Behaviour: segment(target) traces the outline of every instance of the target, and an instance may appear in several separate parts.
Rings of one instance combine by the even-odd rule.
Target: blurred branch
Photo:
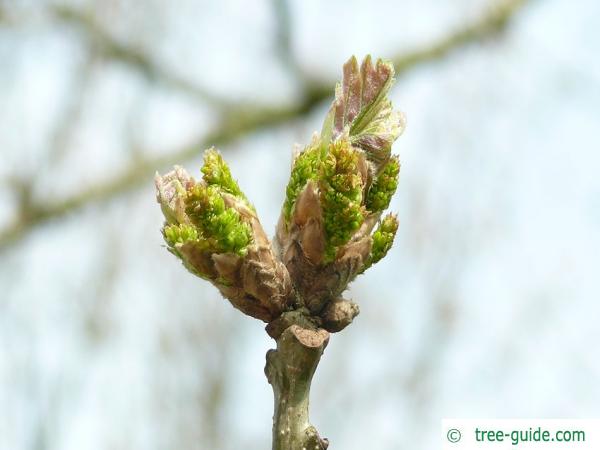
[[[524,6],[532,0],[501,0],[491,5],[487,12],[479,19],[459,29],[424,48],[420,49],[393,59],[397,74],[417,65],[440,59],[457,49],[474,42],[482,40],[495,35],[505,29],[509,23]]]
[[[147,182],[156,169],[186,160],[198,155],[200,149],[213,145],[223,145],[262,129],[279,126],[302,117],[330,96],[332,82],[313,83],[306,87],[304,97],[296,104],[282,106],[278,108],[241,105],[233,109],[211,133],[166,155],[138,159],[129,167],[113,178],[100,184],[83,189],[69,197],[52,203],[45,202],[35,203],[30,200],[26,208],[20,208],[20,215],[10,224],[0,231],[0,250],[8,245],[17,241],[36,227],[50,220],[64,216],[94,202],[104,201]],[[514,16],[530,0],[505,0],[498,3],[479,19],[422,48],[393,58],[397,77],[422,64],[439,60],[452,52],[472,43],[477,42],[503,30]],[[98,29],[98,39],[110,54],[143,70],[148,71],[175,83],[187,83],[173,78],[164,72],[142,54],[114,41]],[[84,18],[63,11],[62,15],[66,20],[76,23],[86,23]],[[94,25],[90,22],[87,26],[94,30]]]
[[[147,54],[143,50],[119,41],[110,35],[92,15],[67,6],[54,6],[52,12],[55,18],[64,23],[74,26],[84,33],[99,52],[106,58],[115,60],[127,65],[141,73],[150,80],[154,80],[180,91],[214,107],[222,108],[226,105],[226,101],[182,78],[164,69]]]
[[[39,165],[47,170],[51,165],[60,161],[67,153],[69,149],[69,142],[80,120],[85,104],[85,97],[93,74],[96,67],[96,59],[94,55],[89,54],[87,58],[78,69],[76,75],[69,85],[68,97],[65,101],[65,106],[57,118],[55,128],[50,138],[49,150]],[[37,170],[43,170],[41,167]]]
[[[302,82],[303,73],[299,64],[294,55],[292,43],[293,23],[291,16],[289,0],[272,0],[272,5],[276,23],[275,38],[275,51],[279,59],[293,78],[300,79]]]

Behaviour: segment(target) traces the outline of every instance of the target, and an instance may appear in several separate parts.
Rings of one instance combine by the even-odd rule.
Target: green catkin
[[[364,209],[361,205],[362,199],[363,182],[358,170],[358,161],[359,155],[358,150],[354,149],[347,140],[341,139],[330,144],[328,153],[322,164],[319,176],[320,197],[322,208],[326,241],[325,260],[330,261],[334,259],[337,248],[348,242],[352,235],[360,226],[364,220]]]
[[[207,186],[198,184],[189,190],[186,199],[186,213],[201,235],[206,237],[212,251],[218,253],[235,253],[239,255],[245,254],[248,246],[251,242],[252,238],[250,225],[246,223],[241,219],[240,215],[235,209],[226,207],[225,203],[221,195],[221,189],[213,185]]]
[[[308,181],[317,177],[319,171],[320,159],[320,150],[318,146],[309,146],[298,155],[295,159],[290,178],[286,190],[286,197],[283,208],[285,220],[289,222],[296,200],[306,185]]]
[[[223,191],[245,200],[247,199],[239,187],[238,183],[233,178],[229,168],[218,151],[213,148],[206,151],[204,157],[204,164],[201,170],[203,174],[203,178],[207,185],[215,185],[221,187]]]
[[[378,227],[372,236],[372,245],[371,252],[360,273],[362,273],[374,264],[378,262],[383,258],[384,258],[392,246],[398,227],[398,221],[396,216],[392,214],[387,214],[381,221]]]
[[[185,224],[181,224],[179,225],[166,225],[163,230],[163,233],[165,240],[169,246],[173,247],[177,244],[183,244],[189,241],[195,241],[199,239],[198,232],[194,226]]]
[[[368,210],[372,212],[380,212],[388,208],[391,199],[397,189],[400,166],[399,159],[397,156],[392,156],[384,166],[381,172],[377,177],[370,188],[365,201],[365,205]]]

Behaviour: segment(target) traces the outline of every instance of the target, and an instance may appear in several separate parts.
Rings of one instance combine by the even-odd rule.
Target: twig
[[[402,72],[419,64],[437,60],[443,58],[453,51],[474,42],[496,34],[504,30],[510,21],[530,0],[505,0],[493,4],[486,13],[478,20],[459,29],[447,36],[429,45],[398,57],[393,60],[397,73]]]
[[[275,45],[275,52],[284,66],[293,78],[303,78],[303,74],[300,66],[294,55],[292,45],[293,23],[291,18],[289,0],[272,0],[273,10],[276,22]],[[301,79],[300,81],[305,81]]]
[[[63,22],[79,29],[88,37],[100,54],[107,58],[119,61],[135,69],[151,80],[155,80],[165,85],[178,90],[202,102],[207,103],[222,110],[227,106],[227,102],[204,89],[166,70],[142,50],[119,41],[110,35],[92,16],[73,8],[65,6],[55,6],[52,10],[54,17]]]

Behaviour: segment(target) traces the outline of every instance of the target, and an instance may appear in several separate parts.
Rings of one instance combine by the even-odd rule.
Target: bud
[[[163,176],[156,175],[157,198],[166,219],[162,232],[169,251],[178,257],[190,272],[213,283],[232,304],[246,314],[269,323],[268,330],[271,336],[278,337],[293,325],[311,328],[323,327],[332,332],[341,331],[358,313],[358,306],[341,298],[341,294],[355,277],[383,258],[391,248],[398,225],[396,217],[391,214],[380,220],[397,188],[400,165],[398,157],[391,155],[391,146],[404,129],[403,114],[393,110],[387,95],[393,82],[394,71],[391,63],[378,59],[375,64],[368,55],[360,66],[354,56],[344,65],[342,82],[336,86],[335,98],[320,132],[294,159],[273,247],[265,234],[254,209],[232,176],[229,168],[217,150],[211,148],[205,152],[202,181],[196,181],[180,166]]]
[[[195,180],[180,166],[175,166],[174,170],[170,172],[163,177],[156,173],[155,178],[155,183],[157,191],[157,200],[168,224],[174,224],[185,223],[186,219],[185,212],[185,199],[187,190],[195,184]]]
[[[333,299],[338,298],[352,280],[384,255],[382,233],[370,235],[381,214],[388,206],[397,186],[400,165],[398,158],[391,156],[391,145],[403,130],[404,124],[403,116],[393,110],[387,94],[393,82],[393,66],[379,59],[374,67],[369,56],[360,67],[354,57],[345,64],[343,81],[336,89],[336,97],[325,121],[321,135],[316,135],[308,146],[295,157],[276,236],[276,245],[281,257],[289,272],[301,302],[313,314],[324,315]]]
[[[359,313],[359,307],[356,303],[340,298],[336,298],[327,304],[322,314],[324,328],[328,331],[333,332],[338,332],[348,326]]]
[[[156,176],[157,198],[166,220],[162,232],[169,251],[181,259],[184,266],[192,273],[213,283],[234,306],[249,315],[268,322],[281,314],[291,299],[291,285],[287,270],[275,257],[254,210],[231,175],[230,170],[216,150],[210,149],[205,154],[202,181],[197,182],[180,167],[162,177]]]

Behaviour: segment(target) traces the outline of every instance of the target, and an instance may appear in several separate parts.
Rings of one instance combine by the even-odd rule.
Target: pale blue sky
[[[442,417],[598,417],[600,397],[596,384],[600,371],[597,355],[600,234],[600,192],[598,134],[600,117],[599,2],[540,0],[530,2],[503,34],[400,77],[391,97],[408,118],[407,130],[394,147],[402,162],[400,186],[390,209],[398,212],[401,226],[393,249],[385,260],[355,282],[349,294],[362,308],[352,327],[333,337],[316,376],[312,400],[313,421],[335,449],[429,449],[437,447]],[[0,255],[0,448],[69,450],[142,449],[264,449],[269,447],[273,395],[263,373],[264,354],[273,344],[258,323],[232,309],[207,282],[191,277],[161,245],[161,217],[150,176],[144,187],[108,203],[90,207],[40,227]],[[57,23],[44,11],[52,2],[8,2],[1,3],[9,22],[0,23],[0,182],[0,228],[14,217],[16,203],[8,179],[32,177],[35,199],[56,199],[113,176],[139,152],[163,154],[204,134],[216,123],[212,108],[138,74],[122,64],[90,59],[89,45],[77,30]],[[270,2],[115,1],[91,2],[65,2],[91,8],[112,34],[151,53],[166,68],[220,96],[278,104],[295,98],[299,89],[273,52],[274,18]],[[426,43],[477,17],[489,2],[481,0],[380,2],[311,1],[292,2],[292,48],[300,66],[315,79],[339,79],[341,63],[352,53],[387,57]],[[261,131],[221,149],[239,183],[256,206],[266,230],[274,229],[286,185],[293,143],[306,143],[320,126],[326,103],[292,125]],[[49,154],[56,124],[71,102],[82,105],[60,152]],[[193,174],[198,172],[201,154],[193,161],[181,161]],[[84,86],[82,97],[72,98],[77,86]],[[209,409],[217,388],[217,407]]]

